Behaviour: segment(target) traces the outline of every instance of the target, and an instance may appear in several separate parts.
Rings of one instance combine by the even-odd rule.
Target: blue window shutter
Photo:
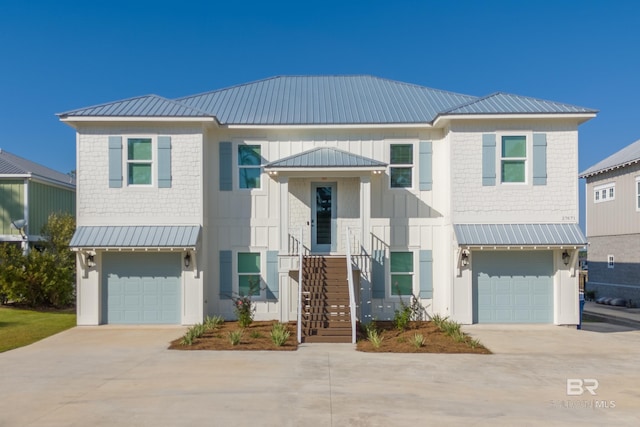
[[[432,250],[421,250],[419,253],[420,261],[420,298],[432,298],[433,294],[433,285]]]
[[[427,191],[432,190],[432,185],[433,181],[432,176],[432,141],[420,141],[419,148],[419,172],[420,190]]]
[[[372,298],[385,298],[385,271],[384,264],[385,254],[385,250],[373,250],[373,255],[371,260],[372,286]]]
[[[220,191],[231,191],[232,189],[232,142],[220,142],[219,149],[219,181]]]
[[[219,253],[220,261],[220,272],[219,276],[220,280],[220,299],[232,299],[232,281],[233,277],[232,264],[232,251],[224,250]]]
[[[266,264],[267,272],[266,276],[267,282],[267,299],[273,300],[279,298],[279,283],[278,260],[278,251],[267,251],[266,255],[266,259],[267,265]]]
[[[496,183],[496,134],[482,134],[482,163],[483,167],[482,172],[482,186],[494,186]]]
[[[546,134],[533,134],[533,185],[547,185],[547,147]]]
[[[109,188],[121,188],[123,180],[122,171],[122,136],[109,136],[108,140],[109,146]]]
[[[167,136],[158,136],[158,188],[170,188],[172,179],[171,172],[171,137]]]

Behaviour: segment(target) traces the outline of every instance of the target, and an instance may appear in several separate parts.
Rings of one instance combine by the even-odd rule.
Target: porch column
[[[360,177],[360,207],[361,229],[361,245],[368,254],[370,251],[370,228],[371,206],[371,177],[369,175]]]
[[[289,188],[288,190],[289,177],[283,176],[279,176],[280,202],[280,226],[279,224],[280,232],[280,241],[279,250],[280,254],[285,254],[289,253]]]

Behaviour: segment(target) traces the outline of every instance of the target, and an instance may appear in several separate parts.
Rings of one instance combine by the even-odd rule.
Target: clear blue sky
[[[75,131],[58,121],[55,113],[115,100],[153,93],[170,98],[193,94],[278,75],[299,74],[368,74],[478,96],[501,91],[599,109],[598,117],[580,127],[580,170],[584,169],[640,138],[640,18],[640,1],[490,1],[382,1],[374,0],[276,1],[153,1],[119,0],[2,2],[0,11],[0,148],[63,172],[75,169]]]

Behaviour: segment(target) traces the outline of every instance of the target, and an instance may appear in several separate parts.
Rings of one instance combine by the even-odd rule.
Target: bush
[[[241,328],[240,330],[232,331],[228,333],[228,338],[230,342],[233,346],[238,345],[242,339],[243,331]]]
[[[0,293],[5,301],[9,300],[32,307],[49,306],[61,307],[70,305],[74,302],[75,264],[75,256],[68,246],[75,229],[75,220],[68,214],[64,215],[52,214],[41,232],[44,238],[42,252],[33,249],[25,255],[20,247],[14,244],[6,243],[0,246]]]
[[[272,327],[270,334],[272,342],[277,346],[281,346],[285,344],[290,335],[290,333],[285,324],[279,323],[275,323]]]

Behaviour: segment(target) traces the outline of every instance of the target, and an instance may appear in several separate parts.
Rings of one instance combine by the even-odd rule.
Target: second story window
[[[413,144],[390,144],[390,188],[412,188],[413,163]]]
[[[594,188],[594,202],[597,203],[605,202],[615,200],[615,183],[609,183],[595,187]]]
[[[261,145],[238,145],[238,169],[239,173],[238,178],[238,186],[242,189],[257,189],[261,188],[261,178],[262,166]]]
[[[500,162],[501,172],[501,182],[506,183],[526,183],[526,177],[527,144],[525,136],[502,136],[501,145],[501,158]]]
[[[152,138],[128,138],[127,143],[127,179],[128,185],[152,185]]]

